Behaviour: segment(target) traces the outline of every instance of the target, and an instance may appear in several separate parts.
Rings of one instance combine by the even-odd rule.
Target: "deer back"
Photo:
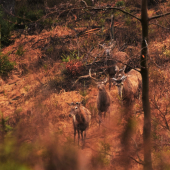
[[[124,52],[118,51],[120,52],[112,53],[112,58],[116,60],[114,61],[118,62],[116,63],[118,67],[122,67],[127,64],[129,60],[129,56]]]

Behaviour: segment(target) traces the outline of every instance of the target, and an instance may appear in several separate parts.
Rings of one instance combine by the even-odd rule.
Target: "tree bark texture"
[[[151,115],[150,111],[149,94],[149,80],[148,73],[147,56],[147,52],[148,32],[148,23],[147,4],[147,0],[142,0],[141,20],[142,28],[142,41],[141,60],[141,66],[142,84],[142,99],[144,114],[144,120],[143,135],[144,153],[144,170],[152,170],[151,150]]]

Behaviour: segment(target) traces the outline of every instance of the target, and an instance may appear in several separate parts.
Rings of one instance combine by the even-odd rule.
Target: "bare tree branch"
[[[14,17],[18,18],[32,22],[34,22],[30,20],[30,19],[17,16],[9,12],[8,11],[3,5],[4,4],[1,4],[3,9],[4,9],[5,12]]]
[[[137,20],[141,21],[141,19],[130,13],[125,11],[120,8],[114,7],[107,7],[105,8],[90,8],[92,9],[88,8],[91,10],[110,10],[114,9],[122,12],[132,17],[137,19]]]
[[[148,18],[148,21],[162,17],[168,15],[170,15],[170,12],[163,14],[152,17]]]
[[[145,165],[143,164],[145,163],[137,161],[136,159],[131,156],[129,156],[130,158],[139,164]]]
[[[84,3],[86,7],[88,7],[87,3],[83,0],[80,1]]]
[[[152,100],[152,102],[153,104],[160,113],[160,115],[163,120],[165,124],[165,127],[164,125],[160,125],[163,127],[167,129],[168,130],[170,130],[167,119],[166,120],[166,116],[168,112],[167,111],[167,106],[166,108],[166,112],[164,113],[162,112],[157,104],[157,102]]]
[[[166,126],[165,126],[158,121],[152,118],[152,122],[153,121],[158,124],[162,126],[162,127],[166,129]]]
[[[74,83],[71,88],[73,88],[78,81],[82,79],[92,78],[89,76],[91,75],[83,75],[85,76],[80,76]],[[91,74],[94,75],[96,75],[96,73]]]
[[[148,25],[156,25],[160,27],[165,29],[170,30],[170,28],[164,27],[156,23],[152,23]]]
[[[140,158],[137,151],[138,147],[136,142],[132,137],[130,138],[134,141],[136,149],[136,153],[138,158],[141,163],[143,163],[143,162]]]

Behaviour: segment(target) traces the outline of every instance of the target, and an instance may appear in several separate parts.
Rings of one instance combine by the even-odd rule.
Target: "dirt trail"
[[[116,90],[115,89],[110,92],[111,99],[110,114],[110,119],[108,112],[106,115],[106,119],[102,118],[103,120],[99,129],[99,124],[97,123],[97,119],[93,119],[91,125],[86,134],[87,135],[84,148],[83,146],[82,148],[82,142],[80,142],[79,151],[79,157],[80,169],[83,170],[88,169],[89,164],[90,166],[91,157],[103,151],[103,145],[105,144],[109,144],[110,148],[108,152],[109,158],[110,160],[112,156],[115,157],[116,152],[120,150],[120,141],[118,137],[119,135],[120,129],[120,125],[118,125],[120,118],[120,116],[118,112],[119,108],[117,107],[121,106],[117,103],[117,98],[115,98],[116,94]],[[67,134],[73,139],[74,139],[72,123],[71,119],[66,126],[67,126]],[[96,102],[96,98],[97,96],[95,95],[92,100],[94,100],[90,102]],[[76,140],[75,145],[77,145],[77,134],[76,136]]]
[[[110,114],[110,120],[108,112],[106,115],[106,119],[102,118],[103,122],[101,124],[100,129],[98,124],[97,119],[93,119],[91,125],[86,134],[87,135],[84,148],[83,146],[82,148],[82,142],[80,142],[80,146],[78,146],[77,141],[78,143],[77,136],[76,134],[76,140],[75,144],[79,149],[79,157],[80,169],[84,170],[88,169],[89,165],[91,165],[91,159],[96,155],[105,152],[104,147],[108,145],[110,148],[105,156],[110,160],[113,160],[119,157],[119,153],[121,149],[120,136],[123,130],[122,116],[120,114],[122,113],[122,109],[117,97],[117,92],[116,88],[113,88],[110,92],[111,99]],[[74,137],[73,132],[72,118],[66,123],[67,129],[67,133],[65,133],[66,136],[69,135],[73,142]],[[140,118],[138,118],[137,122],[139,126],[135,129],[138,134],[142,135],[142,118],[140,115]],[[96,104],[96,90],[95,87],[89,95],[90,95],[94,94],[91,97],[90,103],[91,102]],[[106,89],[107,89],[108,92],[108,86]],[[119,164],[116,166],[120,166]]]

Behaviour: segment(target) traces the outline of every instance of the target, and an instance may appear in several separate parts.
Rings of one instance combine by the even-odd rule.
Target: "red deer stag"
[[[106,55],[105,64],[106,62],[106,72],[109,76],[109,91],[111,87],[111,78],[115,76],[116,72],[115,70],[116,65],[120,66],[125,65],[127,65],[128,59],[129,61],[129,56],[124,52],[119,51],[114,53],[112,51],[115,46],[115,43],[111,43],[111,45],[109,46],[104,45],[100,44],[100,46],[104,48],[105,51],[104,52]]]
[[[69,114],[70,118],[71,116],[73,117],[73,121],[74,135],[74,141],[75,143],[76,131],[78,132],[78,144],[79,146],[80,132],[81,134],[82,139],[84,145],[85,144],[86,132],[86,131],[89,127],[89,126],[91,119],[91,114],[89,110],[83,106],[82,105],[81,103],[78,102],[69,104],[71,107],[71,109]],[[83,134],[83,130],[84,132],[84,137]]]
[[[140,72],[133,69],[131,70],[126,74],[124,73],[125,67],[123,69],[119,69],[117,65],[116,67],[117,67],[116,71],[115,78],[111,78],[116,82],[116,85],[118,90],[118,94],[121,100],[125,101],[127,103],[125,104],[130,104],[135,98],[139,98],[139,94],[142,86],[142,78]]]
[[[104,112],[104,119],[107,111],[109,114],[109,119],[110,117],[110,108],[109,110],[110,104],[110,97],[107,91],[106,90],[105,86],[107,82],[107,78],[105,81],[99,82],[98,81],[98,80],[92,77],[91,74],[91,70],[89,70],[89,74],[92,79],[98,82],[96,83],[97,85],[98,90],[97,101],[97,105],[99,120],[99,127],[101,122],[102,116],[102,112]]]

